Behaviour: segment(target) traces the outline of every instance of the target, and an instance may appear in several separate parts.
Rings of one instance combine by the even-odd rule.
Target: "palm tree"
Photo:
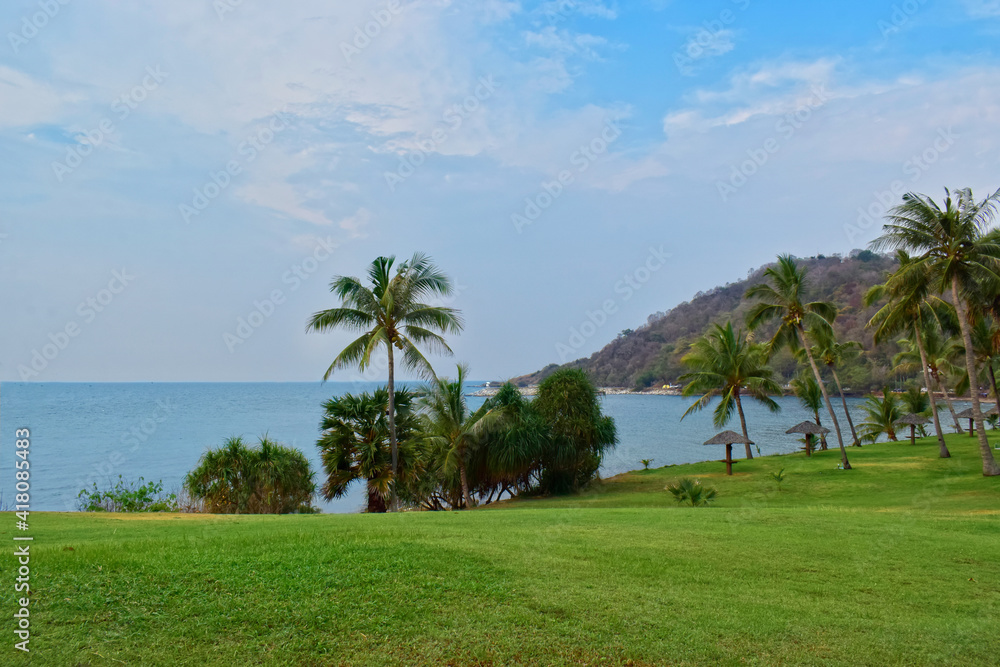
[[[820,411],[823,405],[823,397],[819,386],[814,378],[810,375],[803,374],[798,377],[794,378],[790,383],[793,393],[799,400],[803,407],[813,413],[815,422],[818,426],[822,426],[820,415]],[[820,436],[822,450],[827,451],[827,443],[825,433]]]
[[[911,334],[918,356],[926,390],[930,402],[931,414],[939,444],[939,456],[943,458],[951,457],[945,442],[931,379],[931,371],[924,339],[928,326],[936,327],[938,309],[933,308],[929,300],[929,276],[923,265],[918,263],[904,250],[898,250],[896,255],[899,266],[895,272],[888,275],[885,283],[871,287],[865,295],[864,304],[868,306],[887,298],[887,303],[875,313],[866,326],[874,328],[874,342],[880,343],[901,332]],[[955,412],[946,392],[946,402],[953,416]]]
[[[790,255],[780,255],[776,265],[765,270],[764,275],[768,281],[751,287],[746,293],[746,298],[758,301],[747,314],[747,321],[751,329],[755,329],[764,323],[775,319],[780,320],[780,324],[770,343],[773,350],[785,346],[794,350],[802,347],[821,391],[836,432],[841,452],[843,469],[851,469],[838,421],[807,339],[806,324],[812,329],[828,329],[836,315],[836,308],[828,302],[804,302],[807,286],[805,269],[799,267]]]
[[[834,337],[831,329],[819,328],[814,333],[814,338],[816,342],[812,349],[813,355],[829,369],[839,393],[855,446],[860,446],[860,444],[842,386],[836,371],[836,366],[849,359],[862,349],[862,345],[854,340],[839,344]]]
[[[683,396],[702,394],[684,413],[681,419],[704,408],[714,397],[719,396],[721,400],[715,409],[713,422],[716,427],[721,428],[727,424],[735,411],[739,415],[743,436],[749,439],[741,397],[745,395],[763,404],[772,412],[780,412],[780,406],[770,395],[781,395],[781,387],[773,378],[774,372],[767,364],[767,345],[750,342],[741,330],[735,333],[731,322],[727,322],[725,327],[715,324],[707,334],[693,343],[690,352],[682,358],[682,362],[694,370],[681,376],[681,380],[690,380],[683,390]],[[753,458],[749,443],[745,445],[746,459]]]
[[[946,189],[943,209],[929,196],[911,193],[904,195],[902,203],[890,211],[882,235],[871,244],[873,249],[904,249],[920,254],[919,261],[925,264],[939,291],[950,290],[965,348],[965,364],[970,380],[977,377],[969,317],[969,297],[982,290],[982,283],[995,285],[1000,282],[1000,243],[992,228],[997,205],[1000,200],[1000,190],[980,202],[976,202],[970,189],[965,188],[952,193]],[[994,459],[984,428],[979,392],[974,387],[971,393],[973,414],[983,466],[983,476],[1000,475],[1000,468]]]
[[[468,472],[470,455],[497,429],[505,415],[503,410],[493,409],[486,403],[473,413],[469,411],[465,397],[465,384],[468,372],[467,366],[459,364],[457,368],[457,376],[453,381],[446,378],[435,378],[430,387],[419,396],[419,404],[423,411],[420,416],[421,428],[424,440],[439,452],[444,473],[458,470],[463,502],[466,509],[475,506],[471,491]]]
[[[418,347],[424,347],[432,351],[451,354],[451,350],[440,333],[460,333],[464,326],[458,310],[423,302],[428,297],[448,297],[453,291],[452,281],[436,268],[428,256],[417,253],[392,273],[395,257],[380,257],[373,261],[368,270],[369,288],[356,277],[336,276],[329,288],[343,303],[340,307],[314,313],[306,330],[324,332],[343,327],[363,334],[339,353],[323,376],[326,381],[337,368],[356,367],[362,372],[371,364],[372,354],[382,347],[386,349],[388,365],[388,409],[391,458],[391,473],[394,481],[398,465],[398,441],[396,429],[394,372],[395,368],[394,348],[402,354],[403,367],[429,379],[434,377],[433,369]],[[397,492],[393,482],[390,507],[393,512],[397,509]]]
[[[366,392],[358,395],[348,394],[332,398],[324,404],[324,416],[320,426],[321,436],[317,442],[326,478],[319,492],[327,500],[343,497],[356,479],[365,481],[367,494],[367,513],[385,512],[391,499],[392,487],[391,455],[388,419],[388,390],[380,387],[373,394]],[[399,479],[409,481],[418,476],[423,464],[413,436],[416,425],[416,416],[412,410],[413,394],[404,388],[396,391],[394,403],[396,415],[400,457]]]
[[[930,399],[930,395],[918,386],[911,386],[899,397],[902,407],[905,409],[906,413],[926,417],[931,417]],[[916,429],[921,437],[926,437],[926,429],[924,425],[917,425]]]
[[[980,315],[971,326],[971,335],[976,363],[981,372],[975,383],[977,387],[983,382],[988,383],[992,391],[994,401],[1000,407],[1000,394],[998,394],[995,370],[994,365],[997,357],[1000,353],[998,346],[1000,342],[1000,328],[992,317],[988,315]],[[956,387],[956,393],[962,393],[972,390],[968,375],[964,374],[961,380]],[[964,350],[959,346],[960,351],[964,356]]]
[[[924,348],[928,372],[938,391],[942,393],[947,408],[952,418],[955,431],[960,434],[964,431],[958,418],[948,381],[955,373],[956,369],[952,361],[956,351],[955,341],[944,337],[941,331],[932,323],[925,323],[921,337],[903,338],[896,341],[901,349],[892,359],[896,371],[909,373],[921,366],[920,345]],[[942,450],[942,457],[946,458]],[[959,346],[960,353],[964,355]]]
[[[898,441],[895,429],[897,422],[904,417],[899,401],[891,392],[888,387],[885,387],[882,398],[870,394],[862,406],[862,410],[866,413],[867,417],[860,425],[863,439],[873,443],[877,441],[878,437],[883,434],[887,436],[889,441]]]

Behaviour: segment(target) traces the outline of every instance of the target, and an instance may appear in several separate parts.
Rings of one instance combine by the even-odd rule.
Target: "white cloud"
[[[964,4],[969,14],[975,18],[985,18],[1000,17],[1000,0],[964,0]]]
[[[51,122],[60,117],[70,101],[79,97],[64,93],[59,93],[50,86],[36,81],[27,74],[0,64],[0,127],[20,127]]]

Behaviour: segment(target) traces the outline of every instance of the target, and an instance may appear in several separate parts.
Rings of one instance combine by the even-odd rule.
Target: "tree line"
[[[863,408],[868,418],[856,429],[836,370],[861,347],[856,341],[837,341],[832,329],[838,310],[828,301],[808,301],[808,272],[789,255],[779,256],[776,264],[765,269],[763,282],[748,289],[744,296],[752,305],[746,316],[746,331],[729,323],[714,326],[692,345],[682,360],[690,371],[682,376],[685,396],[701,395],[681,419],[718,400],[712,417],[719,428],[738,414],[745,438],[749,438],[742,402],[746,398],[760,402],[773,411],[779,410],[772,396],[783,393],[770,363],[781,350],[792,350],[802,369],[790,386],[819,423],[819,413],[824,407],[836,436],[844,469],[851,469],[840,420],[831,399],[829,382],[836,388],[854,446],[883,434],[893,439],[903,404],[917,414],[927,413],[933,423],[941,458],[950,456],[944,437],[936,394],[941,393],[957,431],[962,431],[951,397],[968,392],[972,401],[971,416],[980,451],[984,476],[1000,475],[984,429],[985,417],[980,399],[985,390],[1000,407],[995,367],[1000,351],[1000,232],[994,225],[1000,190],[978,202],[970,189],[947,190],[940,204],[927,195],[909,193],[887,215],[882,234],[870,244],[871,251],[894,251],[898,265],[865,294],[865,305],[886,302],[867,323],[878,343],[896,338],[901,350],[892,360],[897,368],[909,372],[919,370],[922,388],[909,392],[899,402],[886,387],[881,398],[871,395]],[[769,322],[777,325],[769,339],[757,341],[755,337]],[[748,444],[746,457],[753,458]]]

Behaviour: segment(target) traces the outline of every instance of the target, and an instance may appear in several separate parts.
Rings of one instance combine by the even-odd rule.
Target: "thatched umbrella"
[[[911,430],[911,445],[915,444],[915,426],[929,423],[930,419],[913,413],[910,413],[905,416],[896,422],[898,424],[909,425]]]
[[[969,431],[970,437],[975,437],[973,412],[971,407],[958,413],[956,417],[960,419],[969,419]],[[986,417],[998,414],[996,406],[992,406],[987,409],[984,405],[981,408],[983,416]]]
[[[732,444],[755,444],[751,441],[742,435],[731,430],[727,430],[718,434],[704,443],[704,445],[718,445],[722,444],[726,445],[726,459],[725,459],[727,475],[732,476],[732,466],[733,462],[732,455]]]
[[[811,457],[812,449],[812,436],[818,434],[822,435],[831,432],[828,428],[823,427],[811,421],[803,421],[786,431],[787,434],[803,434],[805,437],[806,445],[805,449],[807,456]]]

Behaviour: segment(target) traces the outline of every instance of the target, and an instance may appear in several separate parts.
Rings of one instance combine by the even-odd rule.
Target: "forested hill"
[[[747,279],[698,294],[689,302],[683,303],[668,311],[651,315],[646,325],[634,331],[627,330],[591,357],[574,361],[564,365],[585,369],[598,386],[640,388],[676,383],[685,370],[679,359],[689,350],[689,344],[712,324],[732,320],[735,326],[745,328],[745,315],[752,305],[742,298],[748,288],[762,281],[766,266],[750,271]],[[866,251],[854,251],[849,258],[819,256],[799,259],[800,263],[808,268],[809,301],[832,301],[839,311],[833,328],[840,341],[854,340],[863,344],[864,352],[838,372],[845,386],[859,392],[875,389],[899,378],[890,371],[892,357],[898,350],[895,342],[874,347],[871,332],[864,327],[879,305],[865,309],[862,298],[869,287],[883,281],[886,273],[895,267],[895,260]],[[790,353],[782,352],[773,360],[774,369],[787,381],[796,372],[796,364]],[[540,371],[513,379],[520,386],[535,384],[560,366],[552,364]],[[761,337],[771,335],[772,329],[758,332]]]

